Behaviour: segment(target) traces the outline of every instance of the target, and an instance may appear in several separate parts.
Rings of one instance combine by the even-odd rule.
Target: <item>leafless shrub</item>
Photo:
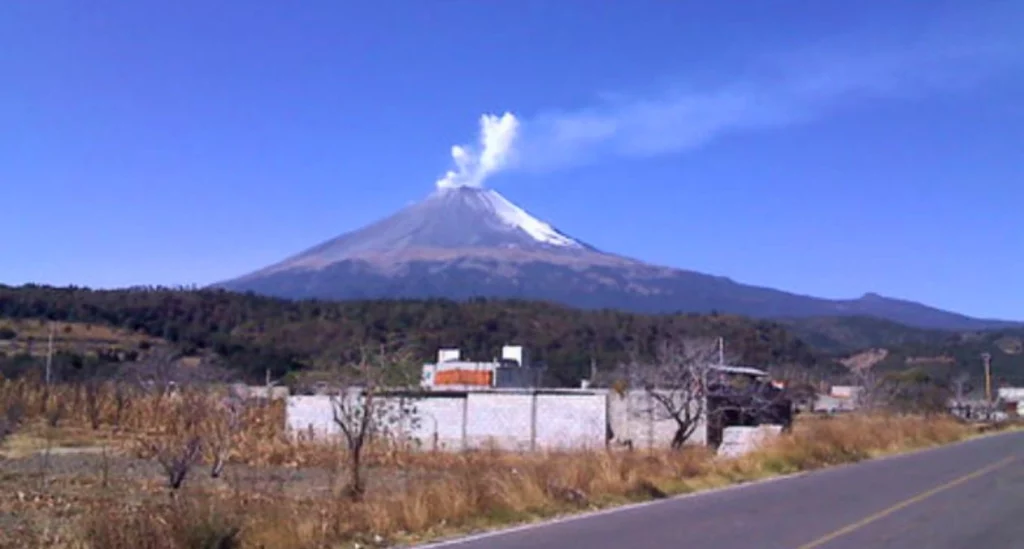
[[[187,392],[169,418],[170,432],[150,442],[150,449],[165,473],[168,487],[173,490],[179,489],[185,481],[190,470],[201,460],[204,446],[202,434],[202,423],[208,411],[204,395],[194,392]]]
[[[200,460],[202,453],[202,439],[198,436],[193,435],[184,438],[174,444],[159,446],[154,442],[154,452],[167,477],[168,487],[174,490],[179,489],[184,482],[191,468]]]
[[[102,417],[102,403],[103,383],[98,379],[92,378],[85,381],[83,389],[85,408],[91,428],[95,430],[99,429]]]
[[[113,396],[114,410],[112,421],[115,429],[120,429],[124,415],[131,407],[132,403],[131,390],[129,386],[118,380],[114,382]]]
[[[233,393],[222,399],[210,419],[209,444],[212,455],[211,478],[219,478],[234,446],[235,438],[244,430],[247,404],[244,397]]]
[[[638,358],[638,353],[632,352],[630,362],[621,367],[629,386],[644,390],[647,403],[634,412],[653,418],[673,420],[677,426],[671,445],[672,449],[679,449],[690,439],[705,417],[707,401],[707,382],[713,365],[717,360],[717,348],[713,341],[692,340],[688,341],[663,341],[657,346],[654,361],[643,361]]]
[[[57,394],[52,405],[47,407],[46,415],[48,427],[57,428],[60,422],[66,414],[68,402],[60,395]]]
[[[53,429],[47,429],[45,436],[45,446],[39,461],[39,472],[40,490],[45,490],[47,484],[48,476],[51,466],[51,457],[53,445]]]
[[[877,372],[873,369],[866,369],[855,372],[859,390],[858,403],[861,408],[870,411],[884,411],[902,413],[921,413],[925,414],[944,413],[948,411],[948,403],[955,390],[948,382],[942,382],[921,369],[913,369],[896,372]]]
[[[101,487],[105,489],[105,488],[109,487],[110,469],[111,463],[109,452],[107,446],[104,444],[102,448],[100,465]]]
[[[899,413],[923,414],[927,415],[948,413],[952,392],[947,381],[933,375],[924,370],[918,369],[911,369],[890,374],[889,380],[893,387],[893,399],[890,407],[892,411]]]
[[[953,397],[957,405],[963,405],[967,394],[973,389],[969,374],[965,372],[961,372],[950,379],[950,388],[953,394]]]
[[[331,398],[334,422],[344,436],[348,452],[350,477],[347,492],[354,499],[361,499],[365,492],[365,485],[362,473],[362,457],[364,448],[372,439],[393,437],[405,419],[414,419],[415,409],[412,400],[406,397],[395,397],[388,394],[409,387],[408,373],[412,355],[404,350],[390,351],[383,344],[378,351],[363,349],[358,361],[344,366],[337,372],[334,392]]]
[[[230,378],[229,372],[203,359],[193,366],[187,366],[183,364],[184,357],[172,349],[156,349],[137,361],[123,366],[120,372],[120,377],[133,383],[147,393],[162,398],[186,388],[226,381]]]
[[[0,443],[2,443],[6,438],[14,433],[21,424],[26,413],[26,408],[23,395],[14,388],[8,387],[9,389],[0,393]]]

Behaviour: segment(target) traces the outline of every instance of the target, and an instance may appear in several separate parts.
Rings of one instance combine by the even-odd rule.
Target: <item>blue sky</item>
[[[484,182],[542,219],[598,247],[655,262],[823,297],[855,297],[869,290],[982,316],[1024,319],[1024,35],[1024,5],[1019,2],[848,1],[736,2],[465,0],[138,2],[37,0],[0,2],[0,189],[5,208],[0,220],[0,282],[74,284],[107,287],[141,284],[205,284],[240,275],[378,218],[427,195],[451,164],[450,146],[476,142],[480,115],[510,112],[522,123],[515,159]]]

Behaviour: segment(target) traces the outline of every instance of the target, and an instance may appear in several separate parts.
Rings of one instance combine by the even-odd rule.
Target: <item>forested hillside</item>
[[[778,321],[819,353],[839,357],[867,349],[885,349],[885,357],[875,367],[890,371],[917,368],[941,378],[966,373],[977,381],[983,377],[981,354],[988,353],[991,357],[992,372],[997,383],[1024,385],[1024,329],[1006,329],[995,331],[966,331],[958,332],[929,330],[910,327],[880,319],[865,317],[831,317],[827,318],[787,319]]]
[[[623,361],[630,347],[646,353],[660,337],[724,336],[728,350],[749,364],[815,366],[817,359],[811,349],[776,323],[729,316],[668,315],[649,316],[610,311],[582,311],[540,302],[480,300],[459,303],[443,300],[367,301],[349,302],[289,301],[221,291],[156,289],[104,291],[36,286],[0,287],[0,317],[16,319],[48,319],[123,328],[167,341],[188,353],[215,353],[230,367],[254,378],[270,368],[276,376],[291,370],[329,366],[352,356],[362,344],[400,337],[422,360],[431,360],[439,346],[456,346],[469,358],[488,359],[496,355],[504,343],[526,345],[535,359],[546,362],[555,382],[572,385],[589,373],[591,359],[603,370]]]
[[[724,315],[643,315],[612,311],[586,311],[540,302],[476,299],[464,303],[445,300],[388,300],[343,302],[289,301],[223,291],[155,288],[108,291],[37,286],[0,288],[0,360],[23,369],[38,361],[46,339],[47,320],[60,321],[57,363],[77,371],[136,359],[151,347],[171,346],[188,355],[212,358],[243,376],[260,380],[268,368],[277,377],[292,371],[332,366],[353,356],[363,344],[399,338],[421,360],[431,360],[439,347],[460,347],[467,358],[488,359],[496,356],[503,344],[524,344],[535,358],[548,364],[552,382],[573,386],[588,373],[592,359],[600,369],[611,369],[625,359],[629,348],[648,353],[656,339],[695,336],[722,336],[728,350],[747,364],[761,366],[797,366],[813,369],[820,376],[833,377],[843,372],[836,359],[867,348],[885,348],[889,354],[878,365],[884,369],[923,368],[943,376],[962,371],[980,373],[980,352],[990,352],[997,377],[1009,383],[1024,383],[1024,331],[958,333],[915,329],[879,319],[857,317],[764,321]]]

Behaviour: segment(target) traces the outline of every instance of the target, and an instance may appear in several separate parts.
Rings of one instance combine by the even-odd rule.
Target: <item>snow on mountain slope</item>
[[[534,217],[495,191],[488,189],[480,191],[480,197],[485,200],[497,215],[511,226],[519,228],[538,241],[546,244],[578,248],[584,247],[581,243],[559,232],[550,225]]]
[[[351,260],[373,261],[386,257],[390,262],[398,258],[441,256],[449,257],[469,252],[493,254],[500,253],[557,255],[579,259],[582,255],[598,258],[613,258],[617,256],[603,254],[590,246],[559,231],[551,225],[538,219],[493,190],[469,187],[439,188],[425,199],[379,221],[329,240],[276,264],[241,278],[243,279],[292,270],[322,269],[342,261]]]
[[[616,308],[646,312],[722,312],[758,317],[874,316],[922,328],[977,329],[1008,324],[968,317],[914,303],[871,295],[852,300],[830,300],[738,283],[728,278],[653,265],[596,249],[526,212],[493,190],[463,186],[441,188],[422,200],[374,223],[336,237],[269,267],[214,286],[237,291],[248,291],[285,298],[360,299],[442,297],[460,299],[478,296],[546,300],[586,308]]]

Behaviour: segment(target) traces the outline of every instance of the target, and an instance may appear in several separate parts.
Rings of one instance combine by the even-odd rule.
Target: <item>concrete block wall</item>
[[[536,436],[537,446],[546,449],[593,449],[602,448],[606,445],[607,423],[607,393],[569,395],[546,395],[542,393],[536,397]]]
[[[633,390],[622,394],[610,390],[607,395],[609,426],[612,432],[612,444],[623,445],[630,444],[635,448],[655,448],[669,446],[677,431],[677,422],[644,390]],[[703,445],[707,443],[707,429],[706,422],[701,420],[688,440],[688,444]]]
[[[528,450],[534,447],[531,443],[534,427],[534,394],[525,394],[468,393],[467,398],[468,402],[466,415],[464,419],[466,423],[466,443],[470,448],[483,447],[492,445],[511,450]]]
[[[286,416],[287,428],[294,433],[308,433],[317,437],[329,437],[339,435],[340,430],[333,420],[332,404],[329,397],[320,395],[298,395],[288,397],[286,407]]]
[[[407,420],[407,425],[411,424],[407,431],[408,435],[419,442],[422,449],[431,450],[444,450],[455,451],[463,449],[465,445],[465,435],[463,419],[465,415],[466,399],[457,397],[435,397],[414,400],[412,404],[412,417]]]
[[[423,449],[456,450],[464,448],[464,420],[466,399],[454,397],[437,398],[413,399],[385,398],[382,405],[402,420],[392,425],[396,435],[417,440]],[[342,436],[340,428],[334,421],[334,410],[331,397],[324,395],[296,395],[288,398],[286,409],[287,428],[294,433],[304,433],[317,438],[328,438]],[[397,414],[401,408],[411,411],[408,415]],[[357,398],[351,394],[346,398]]]
[[[494,446],[503,449],[516,450],[597,449],[607,445],[609,429],[613,435],[612,443],[624,444],[631,439],[634,448],[667,447],[675,434],[676,422],[659,413],[642,391],[635,391],[622,396],[612,391],[596,390],[592,391],[506,391],[429,394],[410,399],[405,405],[410,412],[396,429],[397,434],[414,439],[422,449],[456,450]],[[340,430],[333,420],[333,410],[330,396],[289,396],[287,408],[287,427],[294,432],[310,432],[316,437],[340,436]],[[691,443],[701,444],[706,441],[706,429],[701,425],[694,434]],[[387,397],[386,405],[395,409],[400,405],[396,397]]]

